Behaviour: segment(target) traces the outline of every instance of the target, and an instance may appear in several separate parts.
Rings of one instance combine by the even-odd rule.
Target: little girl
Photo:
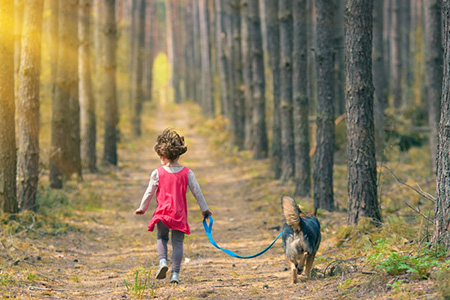
[[[188,150],[184,143],[184,137],[180,137],[176,132],[169,129],[165,129],[162,134],[158,136],[154,149],[160,158],[162,166],[152,172],[148,187],[143,197],[139,209],[135,210],[135,214],[140,215],[145,213],[156,190],[156,196],[157,206],[152,218],[148,225],[148,231],[153,231],[156,224],[157,232],[157,249],[159,257],[159,267],[155,277],[158,279],[164,279],[168,270],[167,257],[167,246],[169,238],[169,230],[172,229],[172,245],[173,249],[172,258],[172,270],[170,280],[171,283],[179,283],[179,275],[181,262],[183,254],[183,242],[185,234],[190,234],[190,229],[188,224],[187,214],[186,191],[188,186],[196,199],[204,218],[212,214],[208,207],[194,174],[192,171],[178,163],[178,158]]]

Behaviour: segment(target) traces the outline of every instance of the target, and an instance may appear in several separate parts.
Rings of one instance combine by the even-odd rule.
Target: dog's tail
[[[286,223],[290,226],[296,231],[301,231],[300,222],[300,210],[298,206],[295,202],[294,199],[288,196],[282,196],[281,202],[284,216],[286,220]]]

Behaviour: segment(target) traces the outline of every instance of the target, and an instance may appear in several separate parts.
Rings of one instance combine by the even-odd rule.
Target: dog
[[[306,260],[306,277],[310,278],[313,262],[321,241],[320,224],[316,217],[317,209],[311,214],[304,213],[292,198],[284,195],[281,200],[282,209],[286,222],[283,228],[282,241],[286,260],[291,269],[293,283],[298,283],[298,276],[302,273]]]

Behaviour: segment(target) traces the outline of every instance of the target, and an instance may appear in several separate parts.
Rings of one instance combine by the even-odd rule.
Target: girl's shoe
[[[156,279],[162,279],[166,278],[166,274],[168,270],[167,260],[163,259],[160,260],[160,261],[158,270],[156,274]]]
[[[170,283],[174,283],[179,284],[180,282],[179,277],[179,273],[172,272],[170,279]]]

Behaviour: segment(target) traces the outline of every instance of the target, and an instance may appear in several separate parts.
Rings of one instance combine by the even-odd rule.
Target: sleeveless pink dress
[[[152,218],[148,225],[148,231],[153,231],[155,225],[161,220],[169,229],[181,231],[189,235],[190,233],[190,229],[187,220],[187,208],[186,195],[188,183],[188,177],[189,169],[185,167],[180,171],[176,173],[169,173],[162,167],[157,169],[159,178],[156,196],[157,206]]]

